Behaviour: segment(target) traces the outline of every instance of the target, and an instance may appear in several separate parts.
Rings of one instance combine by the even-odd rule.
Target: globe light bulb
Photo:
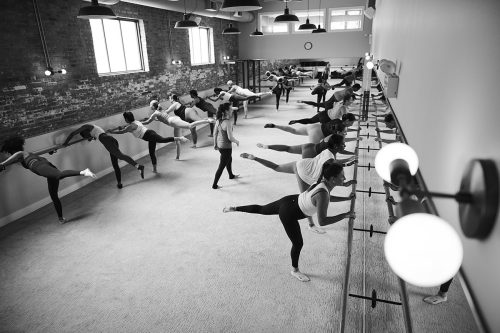
[[[373,69],[374,65],[374,63],[370,61],[366,63],[366,65],[368,69]]]
[[[421,287],[435,287],[451,279],[458,271],[463,259],[463,247],[458,233],[444,220],[434,215],[423,213],[416,213],[401,217],[389,229],[384,242],[384,251],[387,262],[396,275],[410,284]]]
[[[415,151],[408,145],[401,143],[392,143],[385,146],[380,150],[378,152],[375,158],[375,168],[379,176],[387,182],[391,182],[391,163],[396,160],[403,160],[408,163],[409,171],[412,176],[415,175],[418,170],[419,162],[418,157]]]

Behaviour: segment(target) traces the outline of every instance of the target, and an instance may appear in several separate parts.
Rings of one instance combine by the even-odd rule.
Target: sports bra
[[[328,193],[329,191],[324,183],[321,183],[315,187],[311,190],[302,192],[298,197],[298,203],[299,207],[303,213],[307,216],[311,216],[317,213],[317,207],[315,206],[314,205],[312,201],[312,197],[320,191],[324,190]]]
[[[185,111],[186,107],[183,105],[179,103],[180,107],[175,110],[174,109],[174,114],[178,116],[183,120],[185,120]]]
[[[131,132],[135,137],[139,138],[143,138],[143,137],[145,133],[148,129],[139,121],[136,120],[132,123],[137,125],[137,128]]]

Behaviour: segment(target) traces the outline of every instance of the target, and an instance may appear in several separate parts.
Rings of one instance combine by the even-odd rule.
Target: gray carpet
[[[70,223],[58,225],[52,206],[45,207],[5,228],[0,243],[0,330],[4,332],[338,332],[341,294],[345,260],[347,222],[343,221],[329,227],[326,236],[308,232],[306,220],[301,223],[304,242],[300,263],[300,269],[311,277],[311,282],[301,283],[290,275],[289,241],[278,218],[240,213],[222,214],[224,205],[264,204],[298,191],[294,175],[277,173],[256,163],[239,157],[240,152],[248,152],[281,163],[298,160],[300,156],[256,148],[256,143],[289,145],[305,143],[308,138],[262,127],[267,122],[283,124],[294,118],[314,115],[315,108],[298,105],[295,100],[309,98],[310,89],[306,85],[293,91],[288,105],[283,101],[278,114],[274,110],[274,95],[250,106],[249,119],[240,118],[233,132],[242,145],[233,148],[233,171],[242,177],[231,181],[224,172],[219,184],[222,188],[215,191],[211,187],[213,176],[218,164],[219,153],[213,150],[207,128],[199,131],[199,149],[183,145],[182,161],[175,161],[174,147],[169,146],[159,151],[159,174],[152,174],[149,159],[143,159],[148,169],[145,180],[141,180],[133,168],[123,168],[123,190],[116,189],[113,175],[106,176],[63,198],[64,212]],[[412,305],[418,309],[415,319],[424,324],[429,318],[453,318],[453,327],[465,328],[459,332],[474,332],[468,324],[472,319],[456,282],[450,292],[451,303],[437,307],[426,306],[421,300],[423,290],[413,290]],[[380,307],[379,324],[367,326],[371,332],[401,331],[403,324],[395,309]],[[348,332],[358,332],[362,319],[361,302],[350,302]],[[363,196],[357,196],[357,223],[378,213],[366,209]],[[363,267],[362,257],[354,256],[352,287],[361,286],[357,279]],[[332,203],[328,212],[333,215],[347,210],[350,203]],[[369,265],[381,267],[386,264],[379,255],[378,261]],[[336,195],[348,195],[349,189],[333,190]],[[419,325],[415,325],[419,332],[433,332]],[[444,327],[438,332],[458,332]],[[352,170],[346,170],[347,179],[352,178]],[[358,243],[356,253],[362,253],[362,245]],[[353,150],[354,143],[349,143],[347,149]],[[384,276],[394,276],[388,270]]]

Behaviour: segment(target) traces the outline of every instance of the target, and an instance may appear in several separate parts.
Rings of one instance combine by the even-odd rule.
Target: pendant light
[[[232,35],[241,34],[241,33],[238,28],[235,27],[230,23],[228,27],[223,30],[222,34],[225,35]]]
[[[91,6],[88,6],[80,8],[77,18],[84,19],[109,19],[116,18],[116,16],[112,9],[108,7],[102,6],[98,4],[98,0],[91,0]]]
[[[308,5],[307,10],[308,16],[306,20],[306,23],[300,25],[298,29],[299,30],[312,30],[316,29],[316,25],[310,23],[309,18],[309,0],[308,1]]]
[[[224,0],[221,7],[221,11],[235,12],[250,11],[258,10],[262,8],[258,0]]]
[[[321,28],[321,24],[318,24],[318,28],[313,30],[312,33],[326,33],[326,30],[323,28]],[[318,17],[322,16],[320,15],[321,11],[321,0],[319,1],[318,16]]]
[[[198,24],[196,22],[189,20],[191,14],[187,14],[186,9],[186,0],[184,0],[184,8],[185,10],[183,16],[183,20],[181,21],[177,21],[174,27],[176,29],[184,29],[197,28],[198,26]]]
[[[256,23],[256,30],[250,34],[250,37],[256,37],[265,35],[262,33],[264,32],[259,31],[258,28],[258,17],[257,14],[255,19]]]
[[[280,15],[275,18],[274,23],[280,23],[295,22],[299,22],[299,20],[297,16],[289,13],[289,9],[287,6],[287,2],[285,2],[286,6],[284,12],[284,14]]]

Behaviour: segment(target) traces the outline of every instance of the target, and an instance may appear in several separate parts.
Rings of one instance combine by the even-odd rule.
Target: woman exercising
[[[336,104],[332,109],[328,109],[319,112],[311,118],[307,118],[295,120],[291,120],[288,125],[292,125],[297,123],[304,124],[312,124],[320,122],[321,123],[326,123],[334,119],[341,119],[344,114],[348,113],[348,108],[352,103],[352,101],[356,98],[352,95],[348,95],[344,97],[342,104]]]
[[[241,88],[240,86],[234,84],[230,79],[227,83],[227,84],[229,88],[228,93],[235,94],[239,96],[246,97],[252,97],[259,98],[266,95],[270,95],[273,93],[271,92],[265,92],[255,93],[248,89]],[[244,112],[244,116],[245,120],[247,118],[248,110],[248,100],[244,100],[243,102]]]
[[[142,179],[144,179],[144,166],[137,163],[129,156],[122,153],[119,148],[119,144],[117,140],[111,136],[105,133],[105,131],[100,127],[94,124],[85,124],[71,133],[68,136],[62,146],[68,146],[73,136],[78,134],[85,139],[92,140],[99,140],[105,148],[110,154],[111,161],[117,182],[117,188],[121,189],[123,186],[121,182],[121,171],[118,162],[119,159],[125,161],[139,170]]]
[[[189,123],[194,123],[198,121],[203,121],[200,123],[196,123],[196,125],[190,127],[189,128],[191,132],[193,143],[192,148],[196,148],[197,141],[197,137],[196,126],[204,123],[209,123],[212,121],[203,117],[198,113],[196,109],[192,108],[186,108],[186,106],[180,103],[178,95],[173,94],[170,99],[172,103],[169,108],[165,112],[166,116],[167,115],[173,112],[177,116],[183,121]],[[177,135],[174,133],[176,137]]]
[[[254,99],[258,97],[259,96],[252,96],[246,97],[235,94],[232,94],[228,92],[222,90],[221,88],[217,87],[218,88],[214,88],[214,92],[217,97],[215,99],[211,97],[206,97],[215,103],[218,100],[222,100],[222,104],[230,103],[232,105],[231,107],[233,111],[233,116],[234,126],[235,124],[236,126],[238,114],[237,116],[238,108],[238,103]]]
[[[182,137],[181,129],[189,129],[192,135],[194,143],[194,147],[196,147],[196,141],[194,141],[197,137],[196,130],[196,126],[208,123],[212,125],[214,121],[213,119],[206,119],[194,121],[190,123],[181,119],[182,118],[176,115],[171,115],[160,106],[158,100],[151,100],[150,105],[151,109],[154,111],[148,119],[142,122],[143,125],[146,125],[156,120],[174,128],[174,137]],[[180,143],[176,140],[176,159],[179,160],[180,156]]]
[[[291,275],[303,282],[311,281],[309,277],[300,271],[298,266],[299,262],[300,253],[303,246],[303,238],[298,220],[310,217],[317,213],[318,222],[320,226],[326,226],[340,221],[347,218],[355,218],[355,212],[348,212],[332,216],[327,216],[329,204],[331,202],[345,201],[352,200],[352,196],[348,197],[338,197],[330,196],[330,193],[334,187],[342,185],[345,179],[342,165],[329,161],[322,165],[322,171],[316,182],[311,186],[300,194],[289,195],[263,206],[259,205],[236,206],[224,207],[223,213],[234,212],[242,212],[254,214],[269,215],[278,215],[282,223],[286,233],[292,244],[290,255],[292,263]]]
[[[214,189],[219,189],[218,182],[225,167],[227,170],[229,175],[229,179],[233,179],[238,177],[238,175],[234,175],[232,171],[232,143],[234,142],[239,147],[239,140],[235,139],[232,133],[232,127],[229,121],[230,111],[229,113],[230,103],[224,103],[219,106],[217,113],[217,119],[214,134],[214,149],[219,151],[220,155],[220,162],[216,172],[212,187]]]
[[[287,152],[293,154],[301,154],[302,158],[312,158],[320,154],[323,150],[328,149],[335,155],[338,153],[345,155],[355,155],[355,153],[345,150],[344,136],[341,134],[335,133],[316,144],[314,143],[308,143],[300,145],[291,146],[285,145],[265,145],[261,143],[257,143],[257,147],[264,149],[269,149],[277,151]]]
[[[138,138],[148,142],[149,154],[152,162],[153,168],[153,172],[156,173],[157,171],[157,159],[155,153],[157,143],[180,142],[184,143],[190,141],[184,137],[163,137],[158,134],[154,131],[146,128],[141,122],[136,120],[132,112],[127,111],[123,113],[123,116],[128,125],[123,128],[121,126],[117,129],[108,130],[109,133],[115,134],[119,134],[130,133],[134,136]]]
[[[279,77],[276,75],[268,71],[266,71],[264,80],[269,80],[267,81],[276,82],[274,86],[270,88],[273,94],[275,94],[276,98],[276,112],[278,112],[280,99],[283,92],[286,92],[287,96],[287,101],[288,103],[288,98],[290,91],[292,87],[286,84],[283,77]]]
[[[314,106],[318,108],[318,113],[319,111],[319,107],[320,107],[324,108],[326,112],[327,111],[333,108],[335,104],[336,103],[344,100],[345,97],[351,95],[356,95],[353,93],[357,91],[362,87],[358,84],[356,84],[351,87],[349,87],[343,90],[335,92],[326,102],[320,103],[315,102],[311,101],[306,101],[298,100],[297,103],[301,103]]]
[[[1,151],[12,155],[7,159],[0,163],[0,172],[4,170],[9,164],[20,163],[25,168],[30,170],[34,173],[47,179],[48,190],[59,219],[59,223],[63,224],[67,222],[63,216],[62,205],[58,196],[59,180],[69,177],[82,176],[96,178],[95,174],[87,168],[81,171],[71,170],[67,170],[61,171],[46,159],[36,154],[30,152],[24,151],[24,147],[25,141],[23,137],[19,136],[14,136],[5,141]]]
[[[199,97],[198,94],[197,90],[190,90],[190,95],[193,100],[191,103],[191,107],[195,106],[201,110],[205,112],[207,112],[208,117],[213,118],[216,114],[216,110],[214,106],[210,103],[206,102],[205,99]],[[210,128],[210,133],[209,137],[213,137],[214,125],[213,121],[209,124]]]

